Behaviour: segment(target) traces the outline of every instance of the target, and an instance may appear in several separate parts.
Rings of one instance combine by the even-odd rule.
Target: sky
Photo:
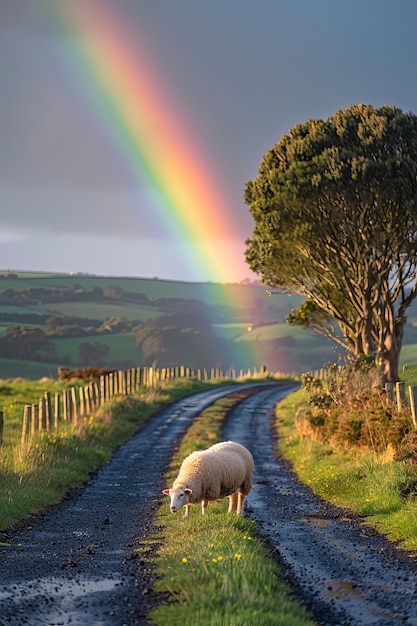
[[[245,182],[256,177],[261,157],[295,124],[314,118],[326,119],[337,110],[360,102],[378,107],[386,103],[417,114],[417,1],[411,0],[253,0],[25,0],[0,0],[0,270],[28,270],[143,277],[196,282],[236,282],[255,279],[244,259],[245,240],[251,237],[254,222],[243,199]]]

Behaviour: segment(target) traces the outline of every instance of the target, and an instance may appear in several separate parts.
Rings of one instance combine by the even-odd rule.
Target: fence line
[[[179,378],[196,378],[200,381],[216,380],[226,378],[234,379],[262,375],[266,375],[266,368],[242,370],[230,369],[225,375],[220,368],[211,368],[210,373],[205,369],[193,370],[184,366],[157,369],[151,367],[135,368],[124,371],[111,372],[100,377],[79,388],[72,387],[60,393],[55,393],[53,402],[49,391],[45,393],[38,403],[24,406],[21,440],[22,446],[36,433],[58,428],[60,422],[69,423],[75,426],[85,417],[97,410],[117,395],[131,395],[143,388],[147,389],[155,387],[160,383]],[[0,446],[2,442],[3,424],[3,415],[0,411]]]

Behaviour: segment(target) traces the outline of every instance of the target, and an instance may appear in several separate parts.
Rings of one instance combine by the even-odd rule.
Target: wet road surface
[[[153,571],[135,557],[135,549],[143,538],[155,531],[151,520],[161,500],[162,478],[175,446],[194,417],[215,400],[237,390],[236,385],[195,394],[162,410],[149,420],[131,440],[118,449],[112,458],[83,489],[50,511],[34,519],[30,527],[26,523],[20,530],[0,536],[9,546],[0,548],[0,625],[58,626],[131,626],[145,624],[147,611],[157,599],[151,590]],[[275,404],[295,387],[283,385],[253,386],[258,392],[241,401],[228,415],[223,432],[224,438],[239,441],[252,451],[255,461],[255,479],[253,489],[246,501],[246,513],[255,520],[285,575],[319,624],[336,626],[371,624],[378,626],[405,624],[417,626],[417,566],[412,560],[348,511],[335,507],[315,496],[309,488],[299,482],[286,464],[275,457],[275,442],[270,428]]]
[[[153,533],[152,517],[161,499],[162,477],[170,460],[173,449],[194,417],[219,398],[236,391],[237,385],[202,392],[190,396],[162,410],[146,422],[132,439],[118,449],[111,459],[84,488],[58,506],[23,526],[18,532],[0,533],[0,542],[10,544],[0,548],[0,626],[114,626],[146,624],[146,612],[153,598],[148,586],[152,583],[152,573],[146,564],[138,563],[134,551],[143,536]],[[240,389],[252,385],[238,385]]]
[[[336,507],[314,495],[309,487],[299,482],[286,463],[275,458],[276,444],[270,426],[275,404],[282,395],[282,390],[265,390],[247,399],[229,414],[223,432],[224,439],[232,439],[247,446],[254,456],[255,466],[254,486],[247,500],[247,514],[256,521],[287,578],[298,590],[298,594],[313,612],[314,617],[320,624],[357,626],[364,625],[385,626],[397,624],[417,625],[417,563],[404,552],[398,549],[349,511]]]

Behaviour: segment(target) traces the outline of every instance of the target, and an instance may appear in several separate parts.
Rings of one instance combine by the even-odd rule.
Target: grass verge
[[[83,419],[79,425],[61,424],[58,429],[35,435],[24,447],[19,443],[24,403],[37,401],[44,391],[51,389],[51,382],[45,383],[22,381],[5,382],[0,389],[0,397],[5,413],[4,443],[0,450],[0,531],[9,526],[61,500],[68,491],[83,484],[98,467],[108,460],[115,449],[132,436],[142,422],[163,405],[169,404],[183,397],[208,387],[211,383],[201,383],[192,379],[181,379],[157,389],[144,390],[133,396],[115,398],[109,405],[99,412]],[[52,390],[57,391],[61,383],[56,383]]]
[[[199,506],[192,507],[188,519],[180,513],[174,515],[169,512],[168,497],[158,511],[156,523],[162,530],[139,548],[146,554],[147,547],[158,544],[157,555],[150,558],[156,562],[157,576],[155,590],[162,593],[168,600],[150,612],[149,618],[155,625],[186,626],[259,626],[305,626],[315,624],[291,596],[291,591],[283,580],[267,549],[257,535],[257,525],[251,520],[227,513],[227,501],[209,504],[208,513],[203,518]],[[172,484],[183,458],[192,450],[206,448],[221,439],[221,425],[226,413],[236,401],[242,398],[242,393],[238,392],[231,397],[222,399],[207,409],[194,421],[173,458],[169,473],[166,478],[167,484]]]
[[[282,455],[290,461],[299,478],[325,499],[339,506],[348,508],[364,517],[365,521],[376,528],[391,540],[400,542],[401,547],[417,555],[417,503],[416,499],[417,483],[416,469],[411,466],[409,461],[395,461],[390,446],[382,454],[356,447],[341,449],[318,441],[302,416],[302,411],[307,402],[307,394],[303,389],[288,396],[276,407],[276,426],[279,437],[278,447]]]

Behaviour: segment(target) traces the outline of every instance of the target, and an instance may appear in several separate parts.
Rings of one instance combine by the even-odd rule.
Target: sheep
[[[205,450],[193,452],[183,460],[179,473],[171,489],[165,489],[161,492],[171,498],[170,509],[173,514],[185,505],[185,518],[189,515],[190,506],[201,501],[203,516],[207,511],[208,502],[229,496],[229,513],[236,511],[236,515],[242,515],[244,498],[251,491],[254,464],[252,455],[245,447],[238,443],[231,441],[227,441],[216,444]]]

